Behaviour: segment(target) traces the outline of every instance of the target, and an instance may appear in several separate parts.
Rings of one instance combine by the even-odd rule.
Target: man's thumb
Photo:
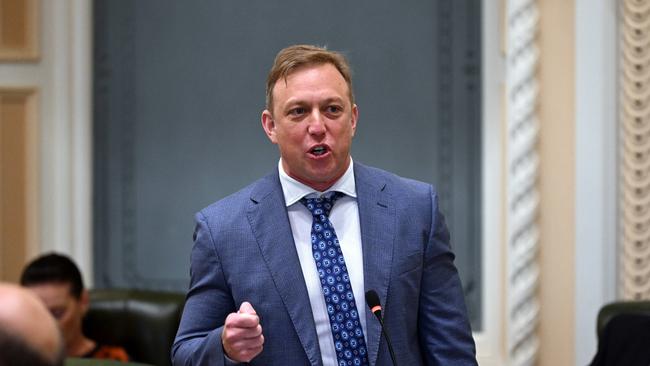
[[[249,314],[256,315],[256,312],[252,305],[248,302],[244,301],[241,305],[238,312],[244,314]]]

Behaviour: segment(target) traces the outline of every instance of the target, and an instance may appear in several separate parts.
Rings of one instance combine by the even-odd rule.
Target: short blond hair
[[[273,98],[272,91],[277,81],[281,79],[286,79],[292,73],[303,67],[324,64],[332,64],[340,73],[348,85],[348,94],[351,104],[354,104],[354,95],[352,87],[351,68],[345,56],[339,52],[327,50],[325,47],[321,47],[310,45],[295,45],[284,48],[280,51],[275,58],[274,63],[268,75],[266,85],[266,109],[272,112],[273,102]]]

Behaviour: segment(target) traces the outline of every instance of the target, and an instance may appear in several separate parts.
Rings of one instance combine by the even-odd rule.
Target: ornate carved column
[[[626,299],[650,299],[650,0],[625,0],[621,2],[620,61],[620,71],[619,78],[620,86],[621,152],[620,175],[621,182],[620,203],[622,216],[621,240],[622,246],[620,278],[622,282],[622,296]]]
[[[536,221],[539,202],[537,183],[539,162],[537,150],[539,123],[536,116],[538,88],[536,75],[539,50],[536,46],[536,39],[539,15],[536,0],[507,0],[506,5],[506,106],[506,184],[507,190],[506,197],[506,256],[507,260],[506,279],[506,340],[509,364],[514,365],[535,365],[539,346],[537,334],[539,303],[537,296],[539,269],[537,259],[539,232]]]

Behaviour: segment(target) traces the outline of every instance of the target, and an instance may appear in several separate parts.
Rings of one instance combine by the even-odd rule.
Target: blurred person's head
[[[43,255],[35,259],[25,267],[20,280],[21,284],[35,293],[42,301],[58,323],[64,338],[68,355],[76,357],[81,346],[86,340],[82,332],[82,320],[88,309],[89,303],[88,293],[84,288],[81,274],[75,263],[69,258],[63,255],[51,253]]]
[[[32,292],[15,285],[0,283],[0,366],[19,365],[42,366],[58,366],[63,365],[64,354],[62,337],[56,323],[42,303]]]

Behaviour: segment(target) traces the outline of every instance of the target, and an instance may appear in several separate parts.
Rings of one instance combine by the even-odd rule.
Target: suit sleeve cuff
[[[241,365],[244,363],[240,363],[229,358],[224,351],[224,365],[227,366],[232,366]]]
[[[229,366],[242,365],[243,363],[233,360],[229,357],[228,356],[225,350],[224,348],[223,350],[223,343],[222,345],[222,349],[224,360],[224,364],[225,366]]]

